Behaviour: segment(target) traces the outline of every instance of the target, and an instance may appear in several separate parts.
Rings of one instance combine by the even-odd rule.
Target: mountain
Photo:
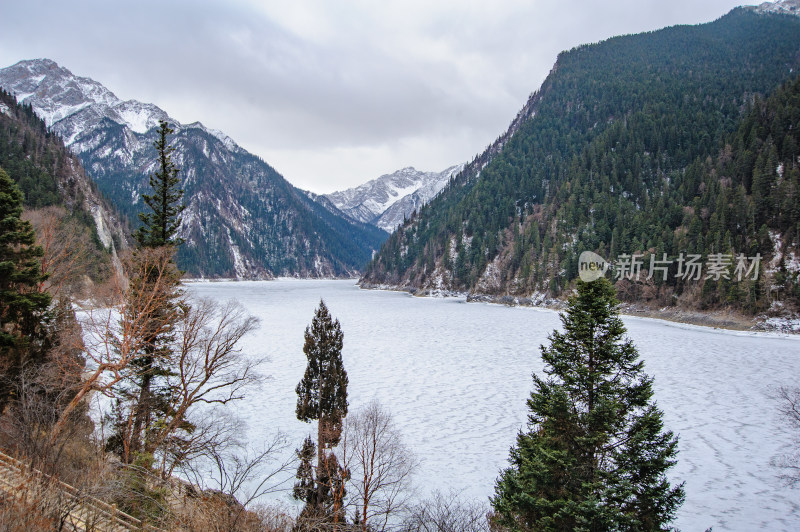
[[[663,306],[679,304],[702,309],[732,306],[750,312],[765,310],[775,301],[796,298],[797,272],[792,257],[799,257],[800,236],[795,229],[800,215],[784,203],[795,194],[792,137],[779,133],[800,128],[789,110],[776,124],[751,128],[748,138],[737,142],[731,137],[765,98],[796,77],[800,63],[800,17],[775,14],[764,8],[736,9],[711,24],[677,26],[643,34],[617,37],[563,52],[539,90],[533,93],[508,130],[450,181],[441,193],[393,233],[367,268],[361,286],[384,286],[420,291],[453,290],[514,300],[565,295],[578,274],[578,258],[583,251],[592,251],[612,261],[639,253],[643,261],[671,256],[667,279],[618,280],[621,298]],[[758,281],[732,282],[728,279],[689,279],[679,276],[677,258],[689,254],[755,257],[758,252],[766,259]],[[789,140],[771,152],[765,145],[778,137]],[[716,165],[735,160],[738,166]],[[782,256],[785,267],[773,261]]]
[[[425,172],[409,167],[379,177],[354,188],[314,197],[317,201],[336,209],[355,220],[374,225],[390,233],[416,210],[429,201],[447,184],[452,177],[462,169],[463,165],[449,167],[441,172]]]
[[[137,213],[145,208],[140,196],[148,191],[148,175],[157,167],[156,152],[153,145],[159,120],[166,120],[176,132],[171,141],[176,148],[174,159],[180,168],[185,205],[180,234],[185,240],[178,253],[178,264],[193,276],[252,278],[276,276],[351,276],[359,271],[386,237],[385,233],[377,228],[338,216],[316,203],[290,184],[267,163],[243,149],[221,132],[207,128],[200,123],[181,124],[154,105],[131,100],[123,101],[102,85],[92,79],[76,76],[50,59],[24,61],[0,70],[0,86],[15,94],[18,100],[29,105],[80,159],[100,189],[129,220],[134,227],[138,225]]]
[[[38,117],[30,106],[19,104],[11,94],[0,88],[0,165],[18,185],[24,194],[24,206],[28,211],[53,207],[63,208],[78,225],[93,236],[98,248],[104,249],[107,253],[105,258],[98,253],[92,253],[90,258],[98,268],[106,258],[116,259],[117,252],[127,249],[129,244],[125,223],[118,213],[99,192],[96,185],[86,174],[78,158],[69,152],[60,137],[48,131],[45,122]]]
[[[776,14],[781,14],[800,15],[800,0],[781,0],[774,2],[765,2],[752,8],[750,8],[759,13],[765,14],[769,13]]]

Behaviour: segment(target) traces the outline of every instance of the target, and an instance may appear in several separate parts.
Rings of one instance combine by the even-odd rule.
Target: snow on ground
[[[767,329],[771,330],[795,333],[800,334],[800,319],[796,318],[782,317],[772,317],[764,320],[764,324]]]
[[[407,441],[422,461],[415,482],[422,498],[433,489],[460,489],[463,497],[487,501],[518,430],[524,426],[527,414],[525,402],[532,388],[531,373],[542,371],[539,347],[560,323],[555,311],[466,302],[461,298],[415,298],[403,293],[358,290],[353,281],[290,281],[197,283],[188,286],[192,294],[223,300],[235,298],[262,319],[261,328],[244,342],[253,356],[266,354],[271,359],[262,370],[272,378],[235,408],[250,426],[248,437],[255,444],[283,430],[291,442],[288,455],[313,428],[294,419],[295,387],[304,372],[303,333],[322,297],[344,331],[344,362],[348,373],[351,411],[375,397],[393,413]],[[655,381],[656,401],[665,414],[665,426],[680,436],[678,464],[670,475],[674,481],[686,481],[687,499],[675,524],[684,530],[744,531],[763,530],[800,530],[800,491],[782,486],[771,460],[789,451],[793,436],[783,431],[773,391],[779,385],[800,385],[800,338],[780,334],[731,332],[639,318],[625,318],[630,334]]]

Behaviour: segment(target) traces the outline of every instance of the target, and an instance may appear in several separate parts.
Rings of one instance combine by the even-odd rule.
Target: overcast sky
[[[322,193],[351,187],[406,166],[428,171],[439,171],[472,158],[502,133],[532,92],[542,84],[560,51],[620,34],[636,33],[678,24],[693,24],[715,20],[743,2],[735,0],[348,0],[108,1],[3,1],[0,19],[0,68],[21,60],[48,57],[77,74],[98,80],[121,98],[154,103],[184,124],[199,120],[209,127],[222,130],[243,147],[265,159],[296,186]]]

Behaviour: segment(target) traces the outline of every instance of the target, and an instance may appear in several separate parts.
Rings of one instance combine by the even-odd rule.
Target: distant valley
[[[569,296],[578,276],[580,255],[589,250],[616,266],[612,274],[622,300],[658,309],[670,307],[703,311],[734,310],[748,316],[797,316],[800,309],[800,118],[800,19],[797,3],[785,1],[753,8],[738,8],[710,24],[672,27],[649,33],[616,37],[562,52],[547,78],[514,118],[507,131],[452,179],[442,192],[395,231],[369,266],[360,284],[423,293],[457,292],[496,302],[534,302]],[[690,255],[703,270],[689,276],[682,265]],[[625,261],[636,261],[638,270],[625,269]],[[719,276],[714,273],[715,259],[723,261]]]
[[[265,278],[278,276],[321,277],[351,277],[357,274],[388,235],[383,230],[324,208],[288,182],[266,162],[244,150],[223,133],[207,128],[200,123],[180,124],[158,107],[132,100],[122,101],[99,83],[89,78],[77,76],[53,61],[40,59],[23,61],[0,70],[0,86],[31,107],[78,157],[101,191],[134,227],[138,224],[137,213],[143,210],[141,195],[147,192],[147,176],[155,169],[156,153],[152,145],[158,120],[167,120],[176,131],[172,141],[177,149],[175,159],[180,169],[185,205],[180,235],[185,241],[178,254],[179,265],[193,277]]]

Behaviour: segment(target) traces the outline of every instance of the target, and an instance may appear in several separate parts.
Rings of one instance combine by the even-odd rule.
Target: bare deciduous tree
[[[127,261],[128,271],[148,273],[149,282],[130,286],[122,279],[116,276],[108,307],[86,311],[82,321],[84,332],[83,345],[88,371],[51,432],[51,439],[55,439],[69,416],[91,391],[115,398],[121,382],[135,382],[142,367],[137,361],[154,354],[145,348],[159,328],[170,329],[171,343],[158,356],[170,357],[163,364],[170,369],[166,379],[168,388],[166,416],[148,429],[144,451],[153,455],[160,453],[162,474],[167,477],[178,461],[198,452],[196,448],[207,444],[208,431],[196,431],[190,418],[191,409],[202,404],[224,404],[242,397],[244,387],[260,381],[256,369],[261,360],[243,355],[239,341],[257,326],[258,320],[246,314],[242,307],[236,303],[218,304],[209,300],[199,300],[190,304],[184,299],[168,313],[164,313],[165,301],[174,299],[174,265],[170,248],[145,248]],[[129,444],[133,437],[135,408],[125,410],[127,421],[121,429],[123,453],[129,451]]]
[[[343,440],[341,445],[342,461],[350,473],[349,488],[350,505],[354,510],[361,531],[385,531],[389,526],[390,518],[405,509],[412,494],[411,477],[418,463],[410,449],[403,443],[400,431],[395,425],[392,416],[376,399],[345,420]]]
[[[780,410],[795,438],[794,443],[795,447],[793,451],[775,460],[773,463],[784,471],[780,476],[787,484],[792,486],[800,484],[800,388],[783,386],[778,389],[777,394],[777,398],[780,403]]]
[[[91,422],[83,410],[76,410],[57,439],[53,442],[49,437],[49,430],[59,417],[59,405],[70,392],[69,388],[60,388],[50,380],[54,373],[52,366],[48,364],[44,367],[26,366],[14,382],[15,400],[9,403],[0,420],[0,445],[23,458],[37,469],[75,484],[84,476],[87,461],[92,461],[95,456],[86,456],[92,449],[90,437],[92,430]]]
[[[170,391],[169,415],[147,436],[146,451],[153,454],[165,450],[162,471],[167,477],[177,463],[167,464],[166,455],[179,458],[181,454],[196,452],[191,449],[205,438],[192,436],[195,429],[188,416],[193,408],[200,405],[223,405],[243,397],[243,389],[261,381],[256,369],[262,360],[244,355],[239,345],[240,340],[257,326],[258,320],[246,313],[241,305],[233,301],[221,305],[209,299],[200,299],[184,312],[175,328],[176,345],[173,350],[175,358],[172,366],[173,374],[166,377]]]
[[[464,502],[455,491],[445,495],[436,490],[431,498],[415,505],[401,528],[402,532],[488,532],[490,529],[487,517],[487,508],[476,502]]]
[[[210,439],[193,459],[180,463],[181,474],[199,488],[209,504],[198,505],[195,511],[201,514],[211,509],[215,514],[215,522],[224,524],[226,530],[237,530],[240,525],[252,518],[250,507],[264,495],[284,489],[283,484],[288,481],[283,474],[294,466],[292,458],[283,461],[279,459],[288,444],[286,438],[279,434],[258,449],[246,445],[239,437],[243,432],[242,423],[237,420],[221,421],[221,413],[212,411],[208,417],[218,420],[215,437]],[[228,501],[221,506],[218,501]]]
[[[80,341],[80,331],[71,309],[67,305],[59,304],[51,312],[52,319],[47,324],[47,352],[43,360],[29,361],[23,365],[19,374],[10,379],[5,375],[0,377],[13,392],[13,397],[0,416],[0,446],[22,457],[34,467],[47,474],[53,475],[79,486],[87,473],[87,464],[95,460],[92,437],[93,427],[85,408],[76,408],[62,422],[62,429],[57,437],[50,438],[51,427],[59,420],[62,408],[69,402],[81,384],[84,362],[79,351],[74,348]]]
[[[37,244],[43,248],[44,254],[41,260],[41,273],[47,275],[47,279],[40,285],[39,290],[49,292],[54,299],[71,294],[90,272],[102,273],[101,261],[87,229],[69,216],[65,208],[54,206],[27,211],[23,215],[23,219],[30,221],[37,233]]]

